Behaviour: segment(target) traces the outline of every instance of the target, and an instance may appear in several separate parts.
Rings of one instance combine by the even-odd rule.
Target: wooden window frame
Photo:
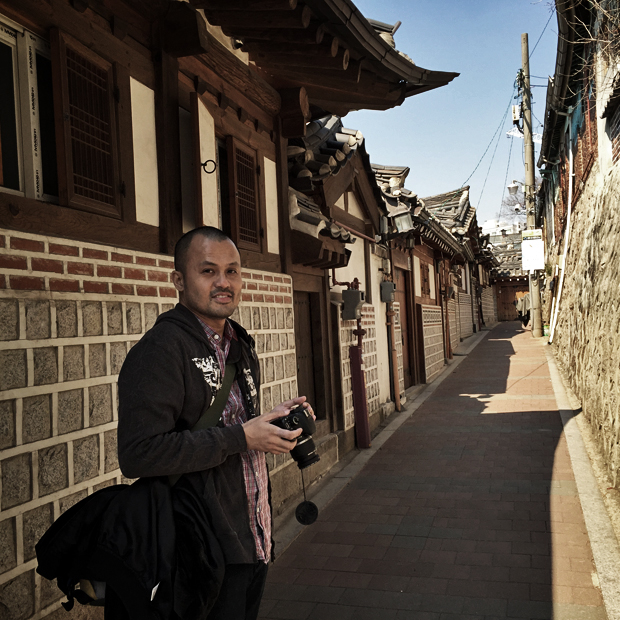
[[[264,172],[261,162],[262,158],[262,153],[245,144],[233,136],[227,136],[226,141],[227,145],[228,165],[231,232],[235,243],[240,250],[261,254],[266,254],[266,239],[265,228],[266,216]],[[248,156],[253,158],[254,166],[256,209],[256,229],[257,243],[255,244],[241,238],[240,227],[240,209],[237,190],[237,183],[238,179],[236,161],[236,154],[238,150]]]
[[[121,146],[119,142],[121,133],[119,123],[120,81],[117,66],[96,54],[72,37],[55,27],[51,31],[52,61],[56,131],[59,195],[60,204],[73,208],[123,220],[123,184],[121,179],[120,156]],[[69,102],[67,62],[67,48],[71,49],[105,72],[107,76],[108,90],[107,94],[110,114],[110,140],[112,164],[114,203],[110,204],[76,193],[72,179],[74,170],[72,148]],[[123,96],[130,97],[127,91]],[[131,140],[131,133],[127,138]]]

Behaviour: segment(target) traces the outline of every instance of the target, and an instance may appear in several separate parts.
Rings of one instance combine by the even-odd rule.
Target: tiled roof
[[[364,141],[361,131],[344,128],[339,117],[331,115],[308,123],[306,130],[306,137],[289,139],[288,154],[289,180],[292,187],[306,191],[311,189],[310,182],[323,180],[331,175],[337,174],[341,168],[345,166],[357,148]]]
[[[451,232],[462,236],[467,233],[476,214],[475,208],[471,206],[469,199],[469,186],[465,186],[454,190],[433,196],[423,198],[422,201],[427,209]]]

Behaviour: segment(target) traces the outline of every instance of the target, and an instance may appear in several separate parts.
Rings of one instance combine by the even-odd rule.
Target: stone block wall
[[[362,327],[367,331],[362,342],[367,401],[369,416],[374,414],[380,407],[375,318],[375,307],[369,304],[364,304],[362,311]],[[339,311],[339,329],[340,339],[339,343],[345,427],[343,430],[348,430],[354,426],[354,416],[352,382],[349,354],[349,347],[357,344],[357,337],[352,332],[358,327],[355,320],[343,321]]]
[[[425,371],[427,383],[443,370],[444,364],[443,330],[442,323],[442,310],[441,306],[422,305],[422,323],[424,343]]]
[[[572,388],[581,401],[584,415],[591,427],[615,487],[620,486],[620,365],[618,361],[620,346],[620,294],[618,286],[618,266],[620,259],[620,164],[616,164],[607,175],[599,176],[596,163],[573,212],[569,247],[566,260],[566,272],[553,344],[559,362]],[[564,243],[563,237],[555,249],[563,251]]]
[[[244,282],[240,306],[232,317],[242,325],[255,340],[261,373],[261,404],[263,412],[268,412],[276,405],[297,395],[297,367],[295,345],[292,281],[290,276],[243,268],[242,275]]]
[[[471,295],[460,292],[458,294],[459,324],[460,340],[468,337],[473,334],[473,323],[471,301]]]
[[[481,302],[482,300],[482,310],[484,321],[487,326],[497,322],[497,308],[495,290],[495,286],[491,286],[482,288]]]
[[[448,302],[449,327],[451,347],[453,354],[456,350],[460,343],[460,323],[458,313],[458,305],[456,299],[449,299]]]
[[[98,489],[124,480],[118,467],[116,443],[117,409],[117,377],[127,352],[153,324],[160,313],[173,307],[177,294],[169,278],[173,265],[170,257],[9,231],[0,231],[0,486],[0,619],[22,620],[62,614],[60,590],[35,573],[34,544],[54,520],[76,502]],[[296,394],[297,386],[291,278],[287,276],[243,269],[244,285],[240,307],[234,316],[256,340],[263,381],[261,400],[265,410]],[[274,457],[267,463],[273,471],[283,464],[283,457]],[[91,614],[81,607],[79,617],[100,617],[94,609]]]
[[[405,402],[404,362],[403,359],[402,340],[401,317],[401,310],[399,302],[395,302],[393,305],[393,309],[395,313],[395,335],[399,384],[399,390],[402,404],[406,403]]]
[[[123,480],[117,462],[116,437],[117,403],[116,378],[128,350],[154,322],[159,313],[173,307],[177,294],[169,278],[172,266],[169,257],[134,253],[103,246],[0,230],[0,439],[0,616],[8,620],[43,616],[59,607],[60,590],[35,573],[34,544],[51,523],[70,506],[97,489]]]

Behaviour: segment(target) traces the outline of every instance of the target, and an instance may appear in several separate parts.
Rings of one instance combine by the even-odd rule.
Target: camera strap
[[[236,364],[226,364],[222,384],[211,406],[206,408],[201,416],[191,430],[193,432],[217,425],[225,408],[236,374]],[[170,485],[174,486],[182,474],[168,476]]]

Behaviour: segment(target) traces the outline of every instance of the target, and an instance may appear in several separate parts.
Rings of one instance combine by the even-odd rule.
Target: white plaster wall
[[[267,240],[268,252],[278,254],[279,252],[279,233],[278,210],[277,185],[276,163],[272,160],[265,157],[264,160],[265,186],[266,211],[267,223]]]
[[[347,192],[348,200],[348,210],[349,214],[365,221],[366,217],[358,201],[354,192]]]
[[[217,173],[208,174],[201,169],[201,195],[203,220],[204,224],[216,227],[221,227],[218,199]],[[212,116],[202,101],[198,100],[198,117],[200,148],[200,159],[202,163],[208,160],[217,161],[217,147],[215,133],[214,121]]]
[[[435,299],[436,292],[435,291],[435,272],[433,264],[429,264],[429,275],[430,293],[430,297],[431,299]]]
[[[357,237],[355,243],[346,246],[352,253],[347,268],[336,269],[336,280],[340,282],[350,282],[357,277],[360,282],[360,289],[366,291],[366,277],[365,268],[364,245],[364,240]],[[340,293],[344,287],[337,286],[332,289]]]
[[[132,130],[134,157],[135,190],[136,200],[136,221],[154,226],[159,226],[159,195],[155,119],[154,91],[131,77],[130,80]]]
[[[421,275],[420,260],[418,256],[414,256],[414,281],[415,297],[421,297]]]
[[[371,283],[373,304],[375,308],[376,346],[378,374],[380,395],[380,402],[384,404],[390,397],[389,351],[386,321],[386,304],[380,301],[380,292],[381,272],[377,271],[382,267],[382,259],[376,255],[370,254],[371,266]]]

